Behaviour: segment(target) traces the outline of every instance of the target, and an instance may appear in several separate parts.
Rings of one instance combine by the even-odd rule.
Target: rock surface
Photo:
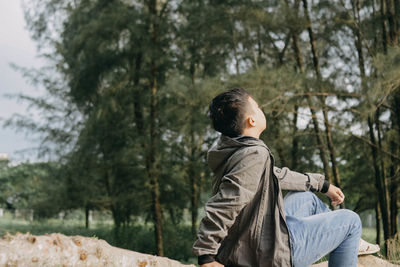
[[[0,266],[61,266],[65,267],[70,266],[86,267],[114,266],[123,267],[127,266],[134,267],[196,267],[193,265],[184,265],[177,261],[166,258],[140,253],[111,246],[106,241],[99,239],[80,236],[67,236],[56,233],[39,236],[19,233],[15,235],[7,234],[0,239]],[[371,255],[365,255],[358,258],[358,267],[386,267],[399,266]],[[314,267],[328,267],[328,262],[311,265]]]
[[[391,264],[391,263],[387,261],[372,255],[364,255],[358,257],[358,262],[357,267],[391,267],[400,266],[400,265]],[[321,263],[312,265],[314,267],[328,267],[328,262],[326,261]]]
[[[127,266],[148,267],[194,267],[194,265],[185,265],[165,257],[160,257],[136,252],[114,247],[110,245],[105,241],[99,239],[80,236],[67,236],[56,233],[39,236],[35,236],[30,234],[19,234],[11,235],[6,234],[0,241],[0,266],[73,266],[97,266],[114,266],[123,267]]]

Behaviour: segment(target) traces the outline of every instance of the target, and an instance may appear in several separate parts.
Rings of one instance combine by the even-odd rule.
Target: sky
[[[24,80],[22,74],[12,68],[10,65],[12,63],[22,67],[33,67],[38,68],[43,64],[43,60],[37,57],[36,43],[31,39],[28,31],[27,31],[20,0],[0,0],[0,118],[6,119],[16,113],[26,115],[33,111],[27,111],[27,104],[4,96],[10,94],[17,94],[21,93],[34,96],[44,94],[38,89],[37,89]],[[33,134],[19,131],[11,128],[3,128],[0,120],[0,153],[6,153],[12,162],[34,161],[38,160],[36,153],[33,149],[39,146],[39,141],[32,138]]]

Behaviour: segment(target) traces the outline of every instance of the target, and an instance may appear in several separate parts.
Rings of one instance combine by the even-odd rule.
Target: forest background
[[[25,18],[32,38],[36,41],[39,53],[46,61],[46,66],[34,69],[15,66],[30,83],[45,89],[45,96],[16,95],[17,99],[26,101],[40,111],[40,119],[17,114],[2,121],[3,126],[38,134],[42,140],[38,154],[44,161],[15,165],[3,160],[0,167],[0,205],[12,214],[9,223],[3,222],[0,231],[63,232],[74,235],[81,234],[103,238],[114,245],[138,251],[166,256],[187,262],[194,261],[191,249],[205,202],[211,194],[212,175],[206,163],[206,151],[218,140],[219,134],[212,129],[207,113],[210,100],[218,93],[233,87],[243,87],[254,95],[267,117],[267,129],[260,137],[272,149],[278,164],[300,172],[321,172],[330,181],[341,188],[346,196],[345,202],[341,207],[374,216],[365,218],[364,223],[375,228],[368,241],[381,244],[384,256],[395,259],[398,251],[400,163],[400,0],[363,1],[359,0],[324,1],[294,0],[267,1],[243,0],[208,1],[204,0],[32,0],[24,2]],[[73,227],[51,225],[54,219],[60,221],[83,218]],[[17,212],[28,213],[31,222],[16,227]],[[94,225],[93,214],[97,214],[98,225]],[[324,195],[319,196],[328,203]]]

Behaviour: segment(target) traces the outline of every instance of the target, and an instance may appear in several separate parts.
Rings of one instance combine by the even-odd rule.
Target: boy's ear
[[[256,126],[255,125],[255,121],[253,117],[254,116],[249,116],[246,120],[248,125],[252,127]]]

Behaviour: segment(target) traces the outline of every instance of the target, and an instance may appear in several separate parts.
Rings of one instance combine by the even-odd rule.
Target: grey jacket
[[[321,174],[313,173],[302,174],[285,168],[278,168],[274,166],[274,158],[270,150],[261,139],[244,136],[232,138],[221,134],[218,143],[209,150],[207,156],[208,163],[214,174],[213,185],[213,195],[205,205],[205,215],[200,224],[196,240],[193,246],[193,253],[199,257],[199,264],[216,260],[226,266],[261,267],[280,266],[278,267],[293,266],[292,262],[290,237],[283,208],[283,199],[281,190],[312,191],[326,191],[329,184]]]

